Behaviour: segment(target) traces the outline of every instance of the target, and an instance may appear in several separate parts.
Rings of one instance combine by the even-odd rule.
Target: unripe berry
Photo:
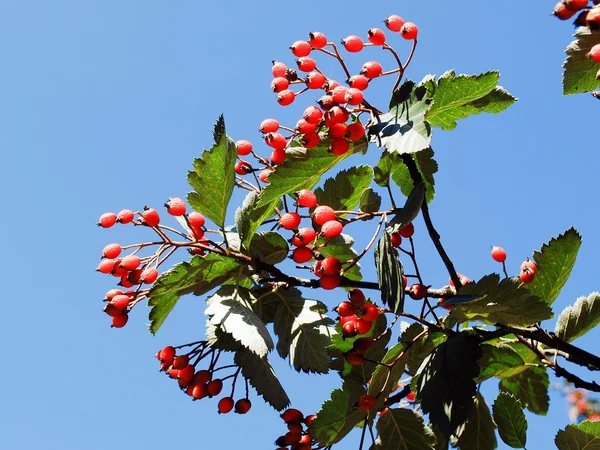
[[[385,33],[380,29],[376,28],[372,28],[368,30],[368,38],[371,43],[375,45],[383,45],[385,42],[386,38]]]
[[[111,327],[116,328],[121,328],[125,326],[128,321],[128,315],[125,313],[118,316],[113,316],[112,318],[112,322]]]
[[[309,43],[312,47],[316,49],[320,49],[326,46],[327,44],[327,40],[326,35],[320,32],[310,32],[309,35]]]
[[[319,108],[315,106],[308,106],[310,107],[306,108],[303,114],[303,118],[309,123],[317,125],[321,120],[323,116],[323,111]]]
[[[296,59],[296,62],[299,70],[303,72],[309,72],[313,71],[316,67],[316,61],[313,59],[307,56]]]
[[[427,286],[425,286],[421,284],[414,284],[409,287],[409,293],[408,291],[410,297],[415,300],[420,300],[426,297],[427,295]]]
[[[384,21],[388,29],[395,32],[400,32],[401,29],[405,22],[404,21],[400,16],[394,15],[392,15],[387,18]]]
[[[359,289],[354,288],[356,289],[352,289],[349,293],[349,301],[353,303],[354,305],[359,306],[363,305],[365,302],[366,298],[363,292]]]
[[[401,35],[404,39],[411,40],[416,39],[418,35],[418,28],[414,23],[410,22],[406,22],[402,27],[400,31]]]
[[[287,66],[284,63],[276,61],[273,61],[272,70],[273,77],[277,78],[278,77],[284,77],[287,70]]]
[[[234,169],[237,174],[242,176],[251,173],[253,170],[252,166],[248,162],[241,160],[240,160],[235,163]]]
[[[344,301],[339,304],[337,308],[337,312],[340,316],[341,317],[345,317],[350,316],[356,314],[356,307],[353,303],[346,301]]]
[[[306,84],[308,88],[313,89],[319,89],[323,87],[326,81],[326,77],[321,73],[316,71],[309,73],[306,78]]]
[[[117,222],[121,223],[122,224],[126,224],[132,222],[134,218],[134,214],[131,210],[125,209],[120,211],[117,215]]]
[[[507,256],[506,252],[502,247],[494,246],[491,251],[491,255],[493,259],[497,262],[501,263],[505,261]]]
[[[305,41],[300,40],[295,42],[294,42],[290,48],[295,57],[303,57],[308,56],[311,52],[312,49],[310,44],[309,43]]]
[[[332,220],[325,223],[321,228],[321,232],[326,238],[331,239],[341,234],[343,230],[343,226],[338,220]]]
[[[338,275],[323,275],[320,279],[320,284],[323,289],[327,290],[331,290],[336,288],[340,285],[341,279],[342,278]]]
[[[121,251],[121,246],[117,243],[112,243],[114,244],[109,244],[104,247],[103,252],[103,257],[106,258],[112,259],[116,258],[120,255]]]
[[[331,220],[335,220],[336,217],[335,212],[330,206],[322,205],[315,208],[313,212],[313,216],[314,220],[318,225],[322,225]]]
[[[311,228],[305,227],[299,229],[296,233],[291,240],[292,245],[299,247],[304,247],[311,243],[316,237],[316,232]]]
[[[266,119],[261,122],[259,129],[260,133],[267,133],[276,132],[279,128],[279,122],[275,119]],[[239,153],[239,147],[238,149],[238,155]],[[238,145],[237,142],[236,145]]]
[[[279,93],[277,97],[277,101],[280,105],[285,106],[289,105],[294,102],[295,97],[295,93],[292,91],[288,89],[287,89],[280,92]]]
[[[361,307],[360,314],[360,319],[366,321],[371,322],[377,319],[380,314],[379,310],[376,305],[370,303],[366,303]],[[360,333],[363,334],[365,333]]]
[[[186,206],[184,201],[180,198],[171,198],[168,202],[164,203],[168,213],[174,216],[183,216],[186,212]]]
[[[348,81],[349,86],[360,90],[364,90],[368,87],[369,83],[369,80],[363,75],[358,74],[360,75],[355,75],[349,78]]]
[[[357,332],[357,333],[362,335],[366,334],[371,330],[373,323],[374,322],[370,321],[361,318],[361,319],[357,320],[355,324],[355,328]]]
[[[296,193],[297,201],[298,206],[311,208],[316,206],[317,202],[317,199],[314,193],[307,189],[303,189]]]
[[[394,248],[399,248],[402,242],[402,235],[401,237],[400,233],[393,233],[390,235],[391,241],[391,243]]]
[[[226,414],[228,413],[232,410],[234,406],[234,402],[233,398],[229,397],[223,397],[218,403],[218,413],[221,414]]]
[[[110,213],[105,213],[101,215],[98,222],[98,226],[100,226],[104,228],[109,228],[113,226],[116,222],[117,220],[117,215],[114,213],[112,213],[108,212]]]
[[[355,52],[359,52],[363,49],[364,45],[364,44],[361,38],[357,36],[349,36],[344,39],[341,42],[344,46],[347,51],[355,53]]]
[[[245,156],[251,153],[251,152],[253,148],[252,144],[249,141],[245,140],[239,140],[235,143],[237,150],[238,157],[239,156]],[[276,128],[277,129],[278,127],[278,123]],[[262,125],[261,123],[261,127],[262,129]]]
[[[301,222],[301,218],[299,214],[294,212],[289,212],[282,215],[279,219],[279,225],[287,230],[291,230],[297,228]]]
[[[154,227],[158,226],[160,222],[160,217],[158,213],[155,209],[151,208],[144,208],[146,209],[142,212],[142,216],[144,221],[147,226]]]
[[[360,396],[357,403],[358,404],[358,408],[363,411],[368,411],[372,409],[375,405],[376,403],[376,399],[373,395],[367,394]]]
[[[411,222],[400,230],[399,231],[400,236],[405,238],[409,238],[413,236],[414,232],[414,226],[412,222]]]
[[[191,227],[195,228],[199,228],[204,226],[205,224],[205,219],[204,217],[201,213],[194,211],[188,215],[188,222]]]
[[[350,143],[345,139],[336,139],[332,141],[331,148],[331,153],[336,156],[340,156],[347,153],[348,152],[350,147]]]
[[[278,78],[273,79],[271,83],[271,90],[276,93],[278,93],[285,90],[289,88],[289,82],[287,78],[283,77],[276,77]]]
[[[302,264],[307,262],[311,260],[313,257],[312,251],[309,248],[305,247],[297,247],[292,253],[292,259],[298,264]]]
[[[238,400],[235,404],[235,412],[239,414],[246,414],[251,408],[251,403],[249,399],[245,398]]]
[[[595,62],[600,63],[600,44],[597,44],[593,46],[588,54],[588,57],[592,59]]]
[[[308,149],[316,147],[321,141],[321,139],[318,133],[314,132],[311,132],[304,134],[302,138],[301,137],[301,142],[304,147]]]
[[[349,141],[353,142],[357,141],[361,139],[365,136],[366,131],[364,125],[360,122],[356,122],[351,124],[346,127],[346,137]]]
[[[381,64],[376,61],[369,61],[364,63],[360,72],[364,76],[369,79],[372,79],[378,77],[382,74],[383,70]]]

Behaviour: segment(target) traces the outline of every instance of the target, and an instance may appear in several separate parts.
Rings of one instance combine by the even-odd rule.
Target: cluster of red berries
[[[600,403],[596,400],[589,399],[587,391],[580,389],[572,389],[566,396],[567,403],[570,405],[569,410],[569,417],[572,422],[580,422],[584,420],[587,420],[591,422],[600,422]]]
[[[317,101],[317,105],[307,107],[294,127],[283,126],[275,119],[269,118],[262,121],[259,128],[265,142],[273,150],[269,158],[263,158],[254,153],[252,143],[247,140],[240,140],[236,142],[238,157],[253,155],[262,168],[254,168],[251,163],[240,158],[235,167],[236,173],[241,176],[259,171],[258,179],[264,183],[268,183],[268,178],[275,168],[284,162],[287,155],[286,151],[294,140],[298,140],[305,149],[313,148],[320,144],[327,143],[329,150],[336,156],[343,155],[349,151],[352,143],[364,138],[365,134],[365,127],[358,118],[361,113],[372,109],[364,99],[364,92],[374,78],[403,72],[407,65],[385,72],[378,61],[366,61],[359,72],[353,75],[349,71],[335,44],[320,32],[310,32],[308,40],[298,40],[289,47],[296,58],[297,69],[288,67],[283,62],[273,61],[271,89],[277,96],[277,102],[284,107],[293,103],[297,96],[311,90],[320,90],[325,93]],[[384,31],[376,27],[367,31],[367,42],[358,36],[348,36],[340,42],[349,53],[356,53],[368,46],[380,47],[390,50]],[[312,52],[319,51],[338,60],[347,77],[346,86],[327,76],[320,70]],[[393,15],[384,20],[388,30],[399,33],[403,38],[417,42],[418,28],[414,23],[404,21],[400,16]],[[302,86],[300,90],[294,92],[291,88],[292,84]],[[301,77],[300,72],[306,75]]]
[[[161,225],[161,219],[157,209],[146,207],[140,212],[134,212],[128,209],[123,210],[116,214],[111,212],[102,214],[99,219],[98,226],[105,228],[109,228],[118,223],[149,227],[156,231],[164,242],[158,243],[142,243],[123,246],[118,243],[107,244],[102,251],[102,259],[96,270],[101,273],[111,275],[119,279],[118,286],[127,289],[136,287],[136,290],[131,290],[124,292],[118,289],[113,289],[107,292],[104,300],[108,302],[104,309],[107,314],[112,317],[112,327],[122,328],[127,322],[129,312],[133,306],[146,297],[148,290],[142,289],[143,285],[149,285],[155,282],[159,275],[158,267],[162,262],[160,256],[166,250],[165,245],[173,245],[172,241],[168,240]],[[185,202],[179,198],[172,198],[164,204],[168,213],[173,216],[184,219],[188,239],[186,246],[191,253],[201,255],[205,253],[204,247],[210,243],[204,238],[205,228],[205,219],[202,214],[195,211],[187,214]],[[152,245],[160,245],[159,250],[153,255],[141,257],[137,254],[143,249]],[[132,250],[128,255],[122,255],[123,251]]]
[[[593,0],[594,7],[589,7],[589,0],[562,0],[555,5],[554,10],[554,15],[562,20],[568,20],[577,14],[578,15],[575,21],[575,25],[588,27],[593,30],[600,30],[600,0]],[[588,57],[597,63],[600,63],[600,43],[598,43],[589,50]],[[600,79],[600,68],[595,78]]]
[[[346,338],[366,334],[371,330],[373,323],[379,316],[381,312],[377,306],[367,301],[363,292],[359,289],[352,289],[348,294],[348,300],[340,303],[335,309],[340,317],[340,323],[343,335]],[[364,351],[369,350],[366,347]]]
[[[156,357],[160,362],[161,370],[170,377],[177,380],[179,387],[194,400],[199,400],[206,397],[210,398],[219,395],[223,388],[223,383],[224,379],[218,378],[214,378],[214,372],[219,369],[210,368],[209,370],[196,370],[195,365],[205,356],[215,351],[209,348],[208,352],[204,352],[207,348],[207,343],[204,341],[196,344],[195,348],[189,353],[178,355],[175,347],[171,346],[167,346],[156,353]],[[237,413],[244,414],[248,412],[251,407],[251,401],[247,398],[243,398],[235,402],[232,396],[227,396],[220,399],[218,403],[218,413],[225,414],[233,410]],[[196,363],[191,363],[191,359],[197,357]]]
[[[536,263],[532,261],[527,258],[521,265],[520,269],[519,278],[523,284],[529,284],[533,282],[537,271],[537,267]],[[503,248],[498,246],[494,246],[491,251],[491,255],[494,260],[500,263],[504,264],[506,260],[507,256],[506,252]]]
[[[289,408],[282,413],[281,417],[286,424],[288,429],[287,433],[277,438],[274,444],[278,447],[277,450],[310,450],[313,442],[312,437],[304,427],[308,427],[313,423],[317,416],[315,415],[309,415],[305,417],[301,411],[293,408]]]

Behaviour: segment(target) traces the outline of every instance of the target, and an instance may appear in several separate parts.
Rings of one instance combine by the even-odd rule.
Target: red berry
[[[346,128],[348,127],[344,124],[340,123],[337,123],[330,126],[328,132],[329,137],[333,139],[340,139],[344,137],[346,133]]]
[[[578,11],[587,7],[588,3],[588,0],[564,0],[565,5],[569,10],[577,12]]]
[[[520,270],[523,271],[528,271],[536,273],[538,268],[536,263],[532,261],[527,258],[521,265]]]
[[[194,386],[193,384],[192,392],[191,396],[192,396],[194,400],[198,400],[204,398],[208,395],[207,386],[203,384],[195,384]]]
[[[364,45],[364,44],[361,38],[357,36],[349,36],[347,37],[341,41],[345,48],[348,52],[359,52],[363,49]]]
[[[576,11],[571,10],[567,7],[563,1],[560,1],[555,5],[553,13],[558,19],[563,20],[567,20],[573,17],[576,13]]]
[[[502,247],[494,246],[491,251],[491,255],[493,259],[497,262],[501,263],[505,261],[507,256],[506,252]]]
[[[324,95],[317,100],[317,102],[322,109],[326,111],[337,105],[336,104],[333,100],[333,97],[330,95]]]
[[[178,374],[178,379],[188,380],[192,380],[195,372],[194,366],[188,364],[188,365],[183,368],[184,369],[179,369]]]
[[[350,142],[345,139],[336,139],[332,141],[331,148],[331,152],[333,155],[340,156],[348,152],[350,147]]]
[[[400,233],[392,233],[390,237],[391,239],[391,243],[394,248],[399,248],[402,242],[402,235],[401,237]]]
[[[412,392],[412,391],[408,393],[405,398],[410,401],[414,401],[415,399],[415,392]]]
[[[142,216],[146,225],[152,227],[157,227],[160,222],[160,217],[158,213],[155,209],[151,208],[144,208],[146,209],[142,212]]]
[[[600,44],[597,44],[593,46],[588,54],[589,58],[590,58],[595,62],[600,63]]]
[[[240,160],[236,162],[234,169],[237,174],[242,176],[251,173],[253,170],[251,164],[245,161],[241,160]]]
[[[404,238],[409,238],[413,236],[414,232],[414,226],[412,222],[411,222],[400,230],[399,231],[400,236]]]
[[[324,205],[316,207],[313,213],[313,217],[315,222],[319,225],[323,225],[327,222],[336,218],[335,212],[330,206]]]
[[[289,88],[289,82],[287,78],[283,77],[276,77],[278,78],[273,79],[271,83],[271,90],[276,93],[278,93],[285,90]]]
[[[302,264],[307,262],[311,260],[313,257],[312,251],[309,248],[305,247],[299,247],[295,249],[294,250],[292,254],[292,259],[298,264]]]
[[[317,417],[314,413],[313,415],[306,416],[306,417],[304,420],[305,425],[309,428]]]
[[[195,228],[199,228],[204,226],[205,224],[205,220],[204,216],[200,213],[193,211],[188,216],[188,222],[191,227]]]
[[[354,337],[356,334],[355,321],[349,321],[341,325],[343,337],[347,338]]]
[[[287,67],[284,63],[275,61],[273,61],[272,69],[272,73],[275,78],[280,77],[284,77],[286,73],[287,69]]]
[[[316,49],[320,49],[326,46],[327,44],[327,39],[325,35],[323,33],[319,32],[313,32],[309,33],[309,42],[312,47]]]
[[[300,40],[295,42],[294,42],[290,48],[295,57],[303,57],[308,56],[311,52],[312,49],[310,44],[309,43],[305,41]]]
[[[123,314],[123,310],[121,310],[117,308],[113,305],[109,303],[108,305],[107,303],[103,309],[103,313],[104,312],[111,317],[114,317],[119,316]]]
[[[371,43],[375,45],[383,45],[385,42],[386,38],[385,33],[381,30],[377,28],[372,28],[368,30],[368,38]]]
[[[207,384],[208,395],[212,397],[218,395],[221,391],[223,387],[223,383],[221,379],[216,379]]]
[[[313,89],[319,89],[323,87],[326,81],[326,77],[321,73],[316,71],[309,73],[306,78],[306,84],[308,88]]]
[[[289,408],[283,412],[280,416],[286,424],[289,424],[295,422],[299,422],[303,420],[304,416],[302,412],[296,409],[293,408]]]
[[[288,89],[287,89],[280,92],[279,93],[277,97],[277,101],[280,105],[285,106],[289,105],[294,101],[295,97],[295,93],[292,91]]]
[[[423,284],[414,284],[409,287],[409,295],[412,299],[419,300],[425,298],[427,295],[427,286],[421,285]]]
[[[353,303],[346,301],[344,301],[339,304],[337,308],[337,312],[340,316],[341,317],[345,317],[350,316],[356,314],[356,307]]]
[[[118,295],[122,295],[123,293],[121,290],[117,289],[110,289],[106,294],[104,300],[109,301],[111,301],[114,297]]]
[[[297,228],[301,221],[301,218],[299,214],[294,212],[289,212],[282,215],[279,220],[279,225],[287,230],[291,230]]]
[[[238,400],[235,404],[235,412],[239,414],[246,414],[251,408],[251,403],[249,399],[245,398]]]
[[[383,69],[380,63],[376,61],[370,61],[365,63],[364,63],[360,72],[364,76],[369,79],[372,79],[378,77],[383,73]]]
[[[207,384],[210,382],[212,375],[211,377],[211,372],[207,370],[201,370],[196,373],[195,373],[193,378],[193,382],[199,384]]]
[[[307,56],[296,59],[296,62],[299,70],[303,72],[310,72],[316,69],[316,61],[313,59]]]
[[[279,128],[279,123],[277,120],[273,119],[266,119],[261,122],[259,129],[260,132],[265,133],[276,132]],[[239,153],[239,147],[238,149],[238,155]]]
[[[405,22],[404,21],[400,16],[394,15],[392,15],[387,18],[384,21],[388,29],[395,32],[400,32],[401,29]]]
[[[167,202],[165,204],[168,213],[174,216],[183,216],[186,212],[186,206],[184,201],[180,198],[172,198]]]
[[[128,295],[124,295],[120,294],[122,295],[115,295],[111,301],[111,305],[120,310],[122,310],[126,308],[129,304],[131,300],[131,299]]]
[[[264,169],[266,170],[262,170],[259,174],[259,179],[264,183],[268,183],[268,178],[269,176],[273,171],[269,169]]]
[[[378,318],[380,314],[379,310],[375,304],[369,303],[364,303],[360,311],[360,319],[365,321],[372,322]],[[363,334],[365,333],[360,333]]]
[[[298,206],[311,208],[316,206],[317,202],[316,197],[314,193],[307,189],[300,190],[296,194]]]
[[[343,230],[343,226],[338,220],[332,220],[325,223],[321,228],[321,232],[326,238],[331,239],[341,234]]]
[[[355,341],[354,341],[352,350],[363,354],[367,352],[374,344],[374,343],[373,339],[367,338],[360,338]]]
[[[136,255],[126,255],[122,260],[120,266],[121,267],[126,270],[129,271],[135,270],[139,266],[141,262],[140,258]]]
[[[245,140],[239,140],[235,143],[237,150],[238,157],[239,156],[245,156],[251,153],[251,152],[253,148],[252,144],[249,141]],[[277,126],[278,128],[278,123]]]
[[[113,226],[116,223],[117,219],[117,215],[114,213],[105,213],[100,216],[98,223],[98,225],[104,228],[109,228]]]
[[[345,101],[349,104],[354,106],[359,105],[363,102],[364,96],[361,90],[354,88],[350,88],[346,93],[345,97]]]
[[[116,328],[121,328],[125,326],[128,321],[128,315],[125,313],[118,316],[113,316],[112,318],[112,322],[111,327]]]
[[[349,117],[349,112],[344,108],[338,106],[334,106],[326,112],[325,117],[325,123],[328,127],[334,124],[339,123],[344,123],[348,121]]]
[[[345,358],[348,363],[355,366],[362,365],[364,361],[364,358],[363,354],[356,352],[351,352],[346,354]]]
[[[303,114],[303,118],[309,123],[314,124],[318,124],[321,120],[323,116],[323,111],[319,108],[315,106],[308,106],[310,107],[306,108]]]
[[[348,90],[347,86],[338,85],[329,92],[332,97],[334,102],[339,103],[345,103],[346,94]]]
[[[334,89],[339,86],[340,86],[340,83],[335,80],[331,79],[328,79],[324,87],[327,94],[331,94]]]
[[[472,280],[464,275],[460,273],[457,273],[458,276],[460,281],[463,286],[467,284],[472,282]],[[450,277],[449,280],[449,285],[453,287],[455,287],[455,285],[452,279]]]
[[[351,124],[346,127],[346,136],[349,141],[354,142],[364,137],[366,131],[364,125],[360,122],[356,122]]]
[[[521,270],[519,277],[523,284],[529,284],[533,282],[536,274],[536,272],[527,269],[525,270]]]
[[[414,23],[410,22],[406,22],[402,27],[400,31],[401,34],[404,39],[411,40],[416,39],[418,35],[418,28]]]
[[[348,79],[348,83],[350,87],[355,88],[360,90],[364,90],[368,87],[369,83],[369,80],[363,75],[354,75]]]
[[[311,243],[316,237],[316,232],[311,228],[305,227],[298,230],[294,236],[291,241],[292,245],[299,247],[304,247]]]
[[[189,356],[187,355],[180,355],[174,359],[173,366],[176,370],[181,370],[188,366],[189,362]]]
[[[376,403],[376,398],[373,396],[369,394],[365,394],[365,395],[360,396],[357,403],[358,404],[358,408],[363,411],[368,411],[372,409],[375,405]]]
[[[300,134],[306,134],[312,132],[314,132],[317,128],[317,124],[313,124],[306,121],[305,119],[301,118],[296,124],[295,131],[296,131]]]
[[[366,299],[364,293],[359,289],[352,289],[349,293],[349,301],[353,303],[354,305],[359,306],[363,305]]]
[[[176,352],[173,346],[165,346],[159,353],[159,360],[162,362],[167,362],[172,363],[175,357]]]
[[[316,147],[321,141],[321,139],[318,133],[315,132],[305,133],[301,140],[303,146],[308,149]]]
[[[276,150],[284,150],[287,146],[287,140],[282,134],[278,133],[267,133],[264,138],[267,145]]]
[[[438,305],[445,309],[449,311],[451,311],[453,306],[452,304],[446,304],[447,298],[440,298],[438,301]]]
[[[218,403],[218,410],[219,414],[226,414],[230,412],[232,410],[234,406],[234,402],[233,398],[229,397],[223,397]]]
[[[336,288],[340,285],[341,279],[342,278],[338,275],[323,275],[320,279],[320,284],[323,289],[327,290],[331,290]]]
[[[104,247],[103,252],[103,257],[106,258],[114,259],[114,258],[118,257],[121,252],[121,246],[117,243],[112,243],[114,244],[109,244]]]
[[[153,268],[147,268],[142,271],[140,281],[141,281],[146,284],[151,284],[155,282],[158,277],[158,273],[157,269]]]
[[[355,324],[355,328],[357,332],[357,333],[362,335],[366,334],[371,330],[373,323],[374,322],[370,321],[361,318],[361,319],[357,320]]]
[[[337,258],[333,257],[327,257],[320,261],[320,265],[319,269],[322,275],[336,275],[340,273],[342,267],[341,263]]]
[[[134,218],[134,213],[130,210],[125,209],[120,211],[117,215],[117,222],[124,224],[126,224],[132,222]]]

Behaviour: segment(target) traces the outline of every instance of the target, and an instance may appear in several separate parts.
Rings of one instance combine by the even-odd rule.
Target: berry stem
[[[350,261],[348,266],[340,272],[340,275],[343,276],[343,274],[349,270],[359,262],[362,257],[368,252],[374,243],[376,239],[379,234],[383,224],[386,220],[387,215],[383,214],[379,222],[375,232],[370,240],[362,252]]]

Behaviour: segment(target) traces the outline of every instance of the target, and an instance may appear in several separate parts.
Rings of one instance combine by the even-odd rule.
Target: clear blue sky
[[[72,450],[195,448],[269,448],[284,428],[276,413],[256,400],[249,416],[216,416],[216,401],[190,402],[158,369],[153,353],[165,345],[189,342],[204,335],[203,300],[186,297],[155,338],[146,331],[146,309],[137,308],[124,330],[110,330],[100,302],[113,281],[94,273],[102,247],[108,242],[135,242],[139,237],[124,227],[103,231],[94,226],[100,213],[123,208],[140,209],[146,204],[158,207],[170,196],[182,196],[189,190],[184,178],[193,158],[211,143],[211,124],[223,111],[230,136],[260,142],[256,129],[263,118],[274,116],[291,125],[304,105],[282,109],[269,91],[271,59],[294,61],[286,47],[311,31],[322,31],[337,40],[351,34],[363,35],[393,12],[417,23],[421,29],[419,49],[407,76],[416,79],[453,68],[462,73],[479,73],[493,68],[502,71],[501,84],[521,100],[500,116],[476,116],[461,122],[454,132],[434,131],[433,144],[440,167],[432,215],[459,270],[475,279],[498,268],[489,256],[489,245],[503,245],[508,252],[511,272],[544,241],[573,225],[585,236],[575,271],[554,308],[557,313],[578,297],[599,289],[597,253],[600,248],[597,171],[600,165],[595,124],[600,104],[589,96],[562,98],[560,85],[564,46],[570,41],[571,27],[548,16],[554,1],[518,2],[381,2],[303,1],[293,7],[289,2],[195,1],[5,1],[0,9],[0,145],[3,165],[0,186],[4,195],[2,221],[3,324],[0,335],[5,348],[4,367],[0,376],[0,447],[9,450],[57,449]],[[301,377],[291,372],[283,361],[274,364],[296,407],[308,412],[317,410],[329,391],[340,384],[337,375]],[[566,405],[554,393],[548,418],[530,418],[529,449],[550,448],[556,430],[567,425]],[[418,245],[425,259],[425,274],[432,284],[444,284],[447,278],[424,236],[424,227],[417,221]],[[577,342],[590,350],[597,349],[598,332]],[[366,160],[373,162],[378,151],[373,148]],[[338,448],[357,448],[354,440]],[[409,49],[397,37],[398,49]]]

